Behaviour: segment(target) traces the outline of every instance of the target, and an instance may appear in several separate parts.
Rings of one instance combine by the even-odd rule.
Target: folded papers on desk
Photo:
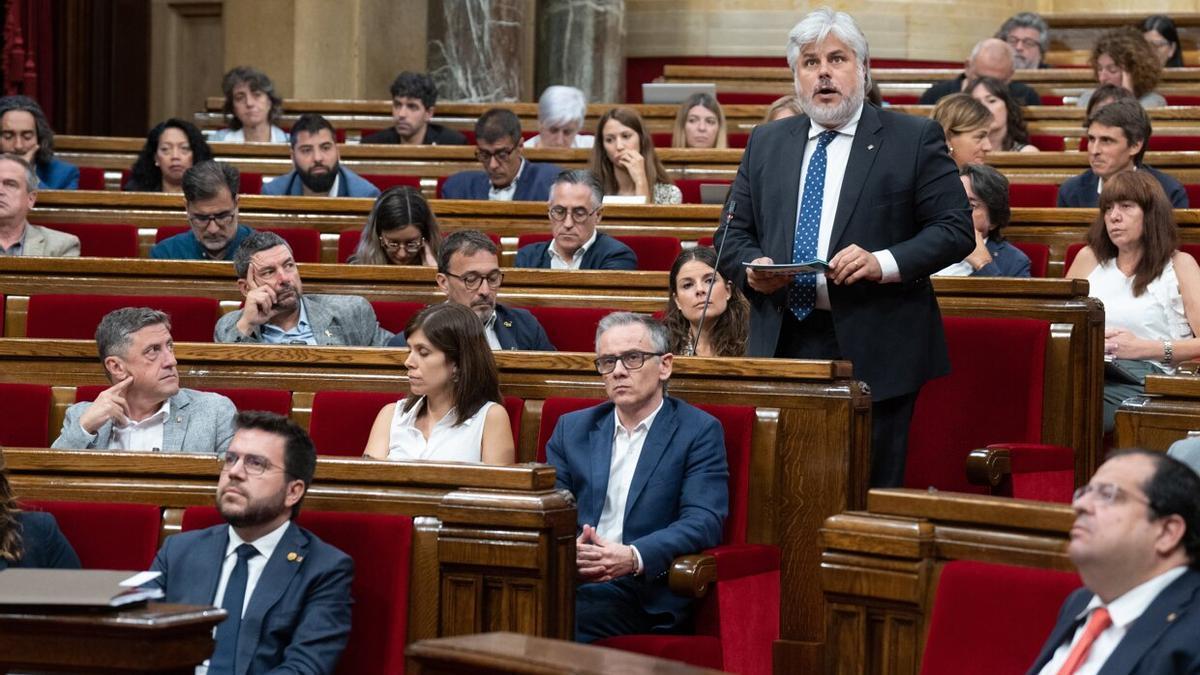
[[[114,608],[163,597],[162,589],[139,587],[159,576],[157,572],[94,570],[34,569],[8,569],[0,572],[0,607],[45,607]]]

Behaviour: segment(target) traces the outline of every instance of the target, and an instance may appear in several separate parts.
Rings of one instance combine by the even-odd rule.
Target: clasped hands
[[[605,540],[601,537],[593,526],[585,524],[576,541],[576,558],[578,575],[584,580],[590,582],[607,582],[636,572],[636,557],[631,546]]]
[[[1131,332],[1125,329],[1115,328],[1105,330],[1104,351],[1105,355],[1124,360],[1148,360],[1159,361],[1163,359],[1163,345],[1162,341],[1142,339],[1137,337]]]
[[[877,282],[883,279],[883,272],[878,260],[871,252],[853,244],[838,252],[829,262],[829,268],[825,275],[832,283],[840,285],[850,285],[862,280]],[[747,270],[747,282],[751,288],[760,293],[770,294],[790,283],[794,275],[778,275],[752,270]],[[772,264],[775,260],[765,256],[750,261],[754,264]]]

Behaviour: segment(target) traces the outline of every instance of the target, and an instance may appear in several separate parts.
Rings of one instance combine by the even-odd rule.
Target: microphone
[[[713,274],[709,281],[705,300],[697,327],[696,333],[686,355],[691,356],[696,355],[696,351],[704,325],[708,308],[711,302],[711,295],[719,270],[714,268]],[[728,203],[725,220],[718,228],[716,234],[721,236],[720,245],[717,252],[716,260],[719,267],[724,245],[726,243],[728,227],[734,217],[737,205],[737,201],[731,199]],[[722,226],[725,230],[725,234],[721,235]]]

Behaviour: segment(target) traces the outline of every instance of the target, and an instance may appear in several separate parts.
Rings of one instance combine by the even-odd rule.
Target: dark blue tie
[[[248,578],[248,560],[259,553],[253,545],[244,543],[237,547],[236,552],[238,558],[227,583],[221,606],[227,611],[228,616],[216,629],[216,646],[208,670],[209,675],[224,675],[233,673],[239,632]]]
[[[835,130],[827,130],[818,136],[816,149],[811,157],[805,178],[803,194],[795,231],[792,263],[806,262],[816,258],[822,209],[827,161],[826,147],[838,135]],[[798,320],[804,320],[815,306],[816,294],[816,274],[805,274],[795,276],[788,290],[788,306]]]

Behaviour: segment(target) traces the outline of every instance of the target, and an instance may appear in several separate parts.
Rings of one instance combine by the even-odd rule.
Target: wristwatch
[[[1164,366],[1171,367],[1174,355],[1173,344],[1171,340],[1165,340],[1163,343],[1163,357],[1161,363]]]

